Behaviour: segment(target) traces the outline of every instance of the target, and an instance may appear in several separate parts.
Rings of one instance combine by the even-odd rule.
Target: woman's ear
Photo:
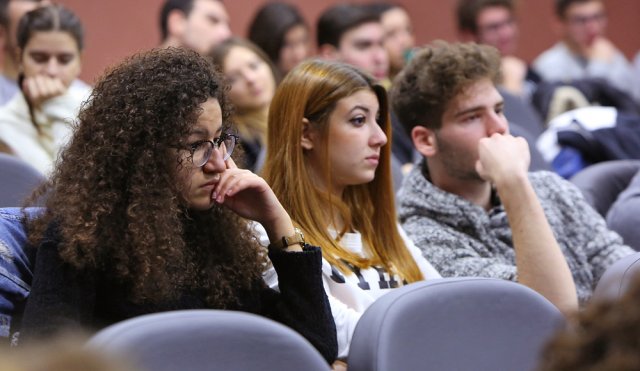
[[[434,131],[423,126],[417,125],[412,129],[411,134],[412,139],[414,146],[419,153],[426,157],[431,157],[437,153],[437,139]]]
[[[302,123],[303,127],[301,137],[301,145],[303,149],[307,150],[311,150],[314,148],[314,144],[316,137],[316,133],[310,122],[307,118],[303,118]]]

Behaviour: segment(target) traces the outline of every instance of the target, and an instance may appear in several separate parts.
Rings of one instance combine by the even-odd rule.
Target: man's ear
[[[180,37],[184,34],[186,25],[186,17],[185,13],[178,9],[174,9],[168,14],[167,21],[167,29],[168,37]]]
[[[304,150],[313,150],[316,136],[316,132],[311,126],[310,121],[306,118],[302,119],[303,128],[301,136],[301,145]]]
[[[413,128],[411,132],[411,135],[414,146],[419,153],[426,157],[431,157],[437,154],[437,140],[436,136],[435,131],[426,127],[418,125]]]
[[[337,61],[340,59],[339,56],[339,50],[334,46],[330,44],[324,44],[318,47],[318,54],[322,59],[332,61]]]

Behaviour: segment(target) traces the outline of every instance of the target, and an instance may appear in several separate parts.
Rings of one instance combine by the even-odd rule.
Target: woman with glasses
[[[355,325],[366,308],[389,290],[411,282],[440,277],[438,273],[423,257],[397,224],[391,180],[389,135],[391,130],[386,90],[369,76],[346,64],[313,60],[304,62],[289,72],[277,89],[270,109],[268,147],[264,176],[295,222],[305,234],[306,240],[323,247],[323,277],[337,329],[340,358],[346,358]],[[265,276],[271,285],[277,284],[275,275],[268,271]]]
[[[134,56],[108,71],[96,85],[91,98],[80,112],[78,127],[49,181],[32,198],[46,194],[46,210],[28,226],[29,238],[35,253],[34,277],[24,313],[21,332],[22,340],[48,335],[61,329],[76,326],[93,329],[142,314],[179,309],[212,308],[248,311],[278,320],[301,333],[332,363],[336,352],[335,330],[321,277],[321,254],[319,248],[305,244],[303,237],[294,227],[289,216],[265,181],[249,171],[237,168],[232,157],[237,144],[228,122],[230,112],[222,77],[207,60],[192,51],[171,48],[156,50]],[[267,288],[261,278],[265,257],[254,238],[246,220],[256,221],[266,229],[270,239],[269,256],[280,277],[280,293]]]

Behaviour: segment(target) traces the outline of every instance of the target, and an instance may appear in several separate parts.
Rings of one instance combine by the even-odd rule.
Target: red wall
[[[105,67],[136,51],[156,46],[159,42],[158,13],[163,0],[110,0],[106,1],[88,0],[58,0],[57,2],[69,7],[81,17],[86,29],[86,47],[82,79],[91,83]],[[521,34],[519,55],[529,61],[556,41],[552,8],[553,0],[520,0],[519,17],[520,32]],[[456,39],[455,21],[453,11],[456,0],[399,0],[410,12],[413,21],[418,43],[423,44],[435,39],[443,39],[451,41]],[[640,0],[608,0],[609,26],[608,35],[628,57],[632,57],[640,48]],[[244,35],[255,10],[266,1],[238,0],[227,0],[225,3],[231,18],[232,31],[238,35]],[[300,7],[303,14],[313,27],[320,12],[330,4],[340,2],[336,0],[321,1],[315,0],[288,0]]]

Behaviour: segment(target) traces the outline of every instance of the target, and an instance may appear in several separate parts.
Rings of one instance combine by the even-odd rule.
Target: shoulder
[[[563,42],[558,42],[550,48],[541,53],[533,62],[534,68],[550,68],[552,64],[557,62],[559,59],[563,59],[571,55]]]

